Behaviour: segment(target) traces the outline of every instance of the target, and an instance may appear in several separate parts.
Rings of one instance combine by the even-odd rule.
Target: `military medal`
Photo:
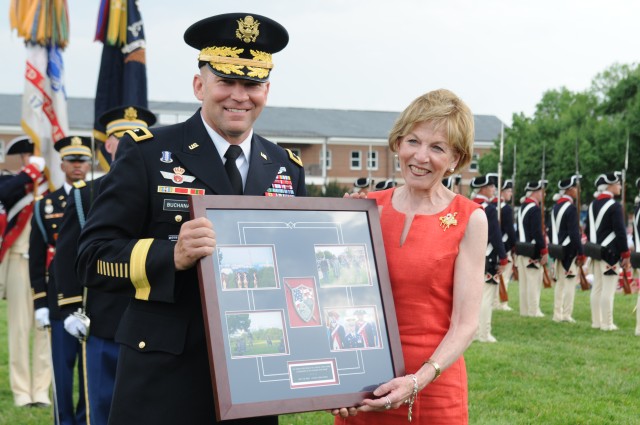
[[[162,151],[160,161],[164,163],[172,163],[173,161],[172,157],[171,156],[171,152],[167,151]]]
[[[51,199],[47,199],[46,202],[46,204],[44,208],[44,212],[47,214],[51,214],[52,213],[54,209],[52,203],[51,204]]]

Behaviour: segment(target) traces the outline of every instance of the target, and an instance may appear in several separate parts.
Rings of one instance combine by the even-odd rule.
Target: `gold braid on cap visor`
[[[233,73],[237,75],[263,79],[268,77],[270,71],[273,67],[272,59],[272,55],[268,53],[254,50],[249,50],[254,59],[248,59],[240,58],[239,55],[244,52],[244,49],[228,47],[208,47],[201,50],[198,59],[201,61],[207,62],[216,70],[228,75]],[[242,71],[245,66],[249,72]]]

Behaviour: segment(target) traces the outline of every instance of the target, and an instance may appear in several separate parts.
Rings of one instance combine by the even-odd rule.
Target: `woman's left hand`
[[[413,379],[409,376],[404,376],[393,379],[374,390],[373,395],[380,398],[363,400],[358,410],[363,412],[380,411],[399,408],[404,404],[408,404],[413,392]]]

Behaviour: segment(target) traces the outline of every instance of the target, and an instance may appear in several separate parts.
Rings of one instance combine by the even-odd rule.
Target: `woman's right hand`
[[[327,411],[330,413],[334,416],[339,416],[343,418],[346,418],[350,416],[356,416],[358,411],[356,407],[350,407],[348,408],[344,408],[334,409]]]
[[[363,192],[362,193],[358,192],[360,193],[345,193],[343,197],[344,198],[361,199],[365,199],[367,198],[367,194]]]

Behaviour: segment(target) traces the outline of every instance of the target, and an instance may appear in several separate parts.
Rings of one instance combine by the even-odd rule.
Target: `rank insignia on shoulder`
[[[73,185],[75,188],[80,189],[86,186],[86,182],[84,180],[81,180],[74,182]]]
[[[287,152],[291,161],[298,165],[298,166],[303,167],[303,164],[301,159],[294,153],[289,149],[286,149]]]
[[[129,135],[136,142],[140,142],[146,140],[151,139],[154,137],[150,130],[147,128],[140,127],[134,129],[128,130],[124,133]]]

